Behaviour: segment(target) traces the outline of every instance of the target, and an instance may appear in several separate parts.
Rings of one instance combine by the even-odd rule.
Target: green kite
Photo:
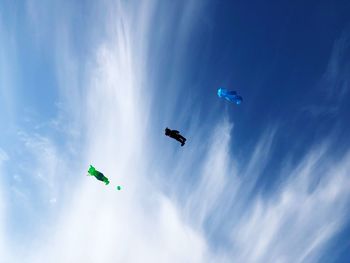
[[[105,184],[106,185],[110,184],[109,183],[109,179],[103,175],[104,174],[98,171],[91,165],[90,166],[90,167],[88,171],[88,175],[91,176],[95,176],[97,180],[103,181]]]

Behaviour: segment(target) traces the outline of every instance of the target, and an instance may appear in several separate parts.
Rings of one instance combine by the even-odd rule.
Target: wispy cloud
[[[234,259],[240,262],[317,262],[327,244],[342,228],[348,219],[346,213],[346,208],[349,203],[350,185],[349,170],[349,153],[336,163],[332,158],[332,150],[328,144],[313,147],[308,154],[304,156],[294,169],[287,165],[280,171],[280,183],[277,190],[265,193],[256,188],[255,193],[251,195],[252,185],[262,174],[269,151],[271,143],[274,139],[273,133],[268,137],[263,137],[256,147],[255,153],[247,161],[245,168],[239,173],[231,164],[237,163],[234,157],[230,156],[227,150],[229,140],[224,136],[230,134],[227,124],[223,123],[218,127],[220,132],[215,134],[214,150],[209,157],[219,161],[220,167],[209,161],[201,176],[204,184],[199,182],[197,189],[188,197],[190,208],[186,210],[187,217],[191,219],[195,228],[202,227],[209,242],[227,242],[222,246],[228,249],[224,253],[219,247],[220,255],[225,255],[227,259]],[[208,178],[208,174],[212,175],[212,179]],[[219,141],[223,147],[218,146]],[[201,220],[195,220],[199,216]]]
[[[348,100],[348,95],[350,87],[350,65],[349,61],[350,55],[350,31],[347,27],[343,32],[339,38],[334,42],[327,67],[323,76],[317,88],[318,94],[317,94],[320,101],[318,104],[310,105],[303,108],[302,110],[314,117],[320,117],[329,116],[336,117],[344,103]]]
[[[344,30],[343,34],[340,37],[334,44],[327,70],[325,74],[325,77],[329,84],[327,87],[327,90],[330,97],[340,100],[344,97],[349,90],[350,86],[349,80],[350,70],[349,56],[350,56],[349,49],[350,51],[350,30]]]
[[[245,215],[235,227],[232,235],[233,245],[238,250],[234,253],[242,259],[252,262],[264,262],[268,261],[279,262],[316,262],[322,253],[321,249],[341,229],[346,217],[346,206],[349,201],[349,187],[350,179],[347,173],[349,155],[337,163],[334,163],[328,159],[331,154],[330,150],[325,151],[323,155],[319,155],[320,148],[315,148],[303,159],[298,167],[293,170],[283,172],[280,177],[287,177],[277,192],[273,192],[265,196],[256,196],[248,205]],[[323,170],[318,167],[322,166]]]
[[[4,163],[9,160],[9,156],[8,155],[4,150],[0,148],[0,252],[3,258],[5,259],[9,256],[8,252],[7,243],[5,237],[7,236],[5,231],[6,227],[5,221],[6,217],[5,213],[7,208],[6,205],[6,201],[4,193],[2,186],[3,186],[4,180],[6,173],[5,174],[6,171],[3,166]]]

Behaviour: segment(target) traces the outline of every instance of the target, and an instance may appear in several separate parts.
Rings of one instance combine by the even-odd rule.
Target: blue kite
[[[217,92],[218,96],[218,97],[222,98],[222,97],[231,102],[233,102],[237,104],[237,105],[242,103],[243,99],[241,96],[237,95],[237,92],[235,91],[228,91],[228,90],[223,88],[219,88]]]

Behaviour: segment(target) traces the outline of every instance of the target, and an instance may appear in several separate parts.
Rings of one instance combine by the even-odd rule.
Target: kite
[[[181,135],[180,135],[179,131],[175,130],[172,130],[168,128],[166,128],[165,131],[165,135],[170,137],[180,142],[182,147],[183,146],[184,146],[186,139],[187,138],[185,138]]]
[[[217,92],[218,96],[219,97],[221,98],[222,97],[231,102],[233,102],[237,104],[237,105],[242,103],[243,100],[241,96],[237,95],[237,92],[235,91],[228,91],[228,90],[223,88],[219,88]]]
[[[98,171],[97,171],[91,164],[90,167],[88,171],[88,176],[95,176],[97,180],[102,181],[107,185],[109,184],[109,182],[108,178],[103,175],[104,174]]]

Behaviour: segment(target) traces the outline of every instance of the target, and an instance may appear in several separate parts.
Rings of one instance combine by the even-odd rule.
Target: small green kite
[[[106,184],[104,185],[108,185],[110,183],[108,178],[103,175],[104,174],[98,171],[91,165],[90,166],[90,167],[88,171],[88,175],[91,176],[95,176],[97,180],[103,181]]]

